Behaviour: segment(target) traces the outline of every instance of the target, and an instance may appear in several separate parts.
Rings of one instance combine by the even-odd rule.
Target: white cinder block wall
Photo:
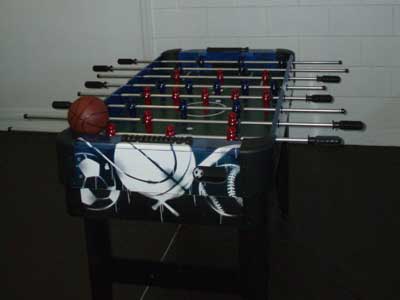
[[[75,99],[77,90],[82,90],[84,81],[97,79],[90,67],[95,64],[113,64],[119,56],[133,56],[142,57],[144,53],[142,34],[140,0],[42,0],[38,1],[26,0],[0,0],[0,130],[12,126],[23,129],[58,131],[67,126],[66,122],[45,122],[37,121],[27,122],[22,120],[22,113],[55,114],[50,105],[53,100],[71,101]],[[57,114],[66,115],[62,112]]]
[[[400,0],[210,0],[152,0],[153,26],[153,39],[154,57],[164,50],[172,48],[203,48],[209,46],[248,46],[252,48],[288,48],[295,51],[298,59],[316,59],[327,60],[342,59],[351,69],[351,73],[343,76],[343,84],[330,86],[329,92],[336,96],[336,102],[328,107],[345,107],[350,113],[346,116],[325,116],[297,115],[292,117],[292,121],[329,121],[333,119],[354,119],[366,121],[368,127],[365,133],[340,133],[350,144],[385,145],[400,145]],[[332,134],[331,130],[292,130],[292,135],[301,136],[310,132],[314,134]],[[305,103],[296,103],[296,107],[313,106]]]

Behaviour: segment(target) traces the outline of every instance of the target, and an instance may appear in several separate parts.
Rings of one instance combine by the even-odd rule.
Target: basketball
[[[72,103],[69,109],[68,116],[68,121],[71,129],[77,133],[92,134],[97,134],[106,128],[109,120],[109,116],[107,107],[105,103],[100,99],[94,96],[82,96]]]

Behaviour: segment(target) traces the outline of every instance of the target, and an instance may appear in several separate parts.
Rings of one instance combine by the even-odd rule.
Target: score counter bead
[[[168,125],[166,128],[165,136],[166,135],[168,137],[174,137],[176,134],[175,127],[172,125]]]

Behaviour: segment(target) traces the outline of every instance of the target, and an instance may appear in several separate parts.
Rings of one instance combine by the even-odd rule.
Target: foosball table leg
[[[279,146],[281,147],[279,160],[277,168],[277,196],[278,204],[281,216],[283,219],[287,219],[289,215],[289,143],[284,143]]]
[[[268,248],[267,227],[265,223],[265,226],[259,225],[250,226],[239,229],[239,268],[241,283],[242,284],[241,291],[242,299],[256,300],[260,299],[264,300],[268,299],[269,281],[269,268],[268,263],[269,252]]]
[[[111,245],[110,240],[109,225],[106,220],[100,220],[84,218],[84,223],[86,239],[88,260],[88,264],[92,298],[92,300],[112,300],[113,295],[112,291],[111,264]]]

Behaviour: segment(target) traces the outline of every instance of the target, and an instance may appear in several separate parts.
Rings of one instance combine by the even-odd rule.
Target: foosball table
[[[364,124],[358,121],[335,121],[328,123],[297,123],[290,120],[290,114],[345,114],[345,109],[292,108],[293,101],[328,103],[334,101],[324,84],[340,84],[339,73],[349,73],[348,69],[337,67],[319,68],[319,65],[342,65],[341,61],[298,61],[291,50],[251,50],[247,48],[209,48],[205,50],[169,50],[153,61],[120,58],[117,66],[99,65],[92,67],[101,81],[87,81],[84,86],[89,89],[102,89],[108,92],[79,92],[79,99],[74,102],[53,102],[55,109],[69,109],[68,118],[70,127],[58,135],[59,168],[61,181],[65,186],[68,210],[71,215],[84,217],[93,296],[95,300],[112,298],[112,282],[129,283],[170,288],[204,289],[222,292],[238,292],[245,299],[266,299],[268,295],[268,228],[271,204],[278,201],[284,215],[287,208],[287,166],[285,154],[288,142],[322,145],[340,145],[344,142],[339,136],[289,137],[289,127],[313,128],[317,127],[344,130],[363,130]],[[183,266],[178,263],[153,262],[112,257],[107,223],[110,218],[117,218],[186,224],[228,225],[238,227],[239,255],[239,270],[216,270],[206,267]],[[39,116],[26,115],[26,119],[35,119]],[[312,77],[304,74],[322,74]]]

